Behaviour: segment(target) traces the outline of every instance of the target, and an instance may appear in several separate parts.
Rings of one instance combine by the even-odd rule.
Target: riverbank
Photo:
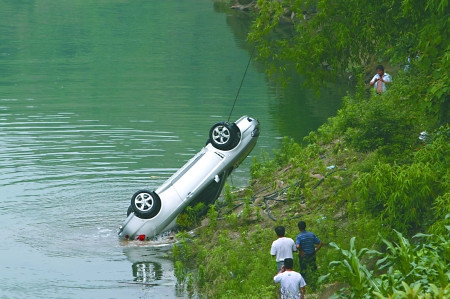
[[[271,280],[276,272],[275,262],[269,253],[272,241],[276,239],[274,226],[285,225],[287,237],[295,238],[298,232],[296,224],[301,219],[325,244],[318,254],[318,279],[308,283],[307,292],[309,298],[327,298],[336,291],[339,298],[393,298],[443,298],[450,295],[448,262],[450,215],[449,169],[450,131],[448,123],[448,76],[442,70],[448,69],[448,44],[445,29],[447,18],[441,7],[430,5],[405,10],[403,6],[385,7],[369,7],[359,11],[343,0],[329,10],[327,1],[318,1],[318,14],[312,20],[293,27],[295,35],[273,40],[285,12],[285,5],[297,5],[276,1],[259,1],[263,7],[249,36],[250,40],[258,44],[259,58],[269,60],[268,73],[276,72],[270,61],[286,61],[294,65],[310,84],[317,85],[350,69],[356,75],[355,90],[343,98],[343,105],[336,116],[330,118],[318,129],[311,132],[300,145],[288,137],[273,153],[262,154],[254,158],[250,167],[251,179],[249,186],[243,190],[234,190],[229,186],[225,189],[224,200],[211,207],[206,218],[193,221],[202,224],[194,230],[195,236],[185,233],[178,234],[179,243],[173,249],[177,278],[192,296],[216,298],[276,298],[278,287]],[[388,62],[399,70],[385,93],[377,94],[364,78],[365,72],[372,63]],[[420,53],[406,70],[400,66],[412,51]],[[374,29],[372,24],[379,22],[384,18],[397,25]],[[401,18],[391,18],[378,9],[387,9]],[[343,19],[362,24],[358,26],[342,26]],[[430,33],[436,34],[433,46],[429,47]],[[417,26],[415,16],[420,14],[423,26]],[[417,37],[405,44],[404,35]],[[299,270],[299,264],[295,259],[294,270]],[[329,67],[323,68],[323,61],[328,61]]]
[[[271,242],[276,239],[274,227],[280,224],[286,226],[286,236],[294,239],[298,232],[296,225],[302,219],[324,244],[318,255],[318,280],[307,287],[308,298],[329,298],[330,294],[338,292],[343,298],[371,296],[376,291],[389,296],[398,291],[420,288],[423,295],[450,294],[450,285],[446,278],[450,273],[446,266],[449,261],[445,252],[449,251],[448,230],[450,215],[450,197],[448,179],[450,129],[447,122],[437,127],[439,117],[433,121],[419,107],[420,100],[415,93],[414,84],[418,83],[412,73],[404,72],[395,77],[395,83],[385,94],[358,92],[344,98],[344,107],[317,130],[310,133],[301,145],[288,138],[272,153],[255,156],[250,167],[251,179],[249,186],[243,190],[234,190],[228,185],[225,191],[224,200],[211,207],[206,218],[197,220],[201,225],[194,230],[195,236],[183,232],[177,235],[179,242],[173,250],[177,278],[192,296],[217,298],[273,298],[277,296],[277,286],[271,281],[276,272],[275,263],[269,253]],[[406,265],[424,265],[413,268],[402,266],[404,253],[408,255]],[[432,273],[425,271],[431,261],[438,271]],[[295,258],[294,270],[299,270],[298,262]],[[427,138],[422,138],[422,131],[427,131]],[[418,278],[426,277],[426,283]]]
[[[448,237],[442,244],[442,249],[424,253],[421,248],[435,248],[433,242],[449,234],[444,225],[449,225],[449,181],[440,179],[448,177],[450,129],[447,124],[429,132],[426,138],[418,138],[427,118],[409,101],[404,101],[403,89],[393,88],[381,96],[374,94],[368,99],[362,98],[364,94],[346,98],[342,109],[324,125],[305,138],[305,144],[301,145],[288,138],[273,154],[254,157],[250,170],[252,178],[248,187],[242,190],[234,190],[228,185],[225,191],[224,200],[211,207],[206,218],[197,220],[200,225],[191,234],[181,233],[177,236],[179,241],[173,251],[178,279],[189,293],[207,297],[275,298],[278,290],[271,280],[276,271],[274,259],[269,255],[271,242],[276,239],[274,226],[285,225],[288,237],[295,239],[298,232],[297,225],[298,220],[306,221],[308,228],[319,236],[324,244],[318,255],[319,274],[323,277],[307,288],[308,298],[329,298],[330,294],[338,291],[341,295],[368,292],[382,281],[403,289],[401,281],[407,278],[397,275],[395,279],[378,267],[384,263],[376,261],[378,254],[367,255],[368,250],[379,250],[380,255],[389,257],[393,269],[401,266],[394,263],[406,251],[411,252],[408,264],[433,262],[446,276],[448,260],[444,253],[449,247]],[[438,286],[437,292],[450,292],[450,285],[433,274],[423,272],[418,268],[397,270],[404,275],[415,270],[414,277],[426,276],[430,283],[422,286],[425,292],[433,293],[431,284]],[[413,243],[404,238],[411,238],[417,233],[429,233],[432,237]],[[408,277],[411,286],[422,285],[414,278]],[[299,271],[297,258],[293,269]],[[388,288],[385,294],[391,294],[393,290]],[[399,248],[391,242],[403,244]],[[386,251],[386,246],[392,246],[391,251]],[[410,123],[411,117],[417,121]]]
[[[401,153],[385,154],[386,148],[367,152],[362,152],[349,145],[345,136],[330,136],[329,124],[310,134],[308,145],[302,146],[287,138],[276,152],[274,158],[255,157],[251,167],[252,180],[248,188],[234,192],[228,188],[223,201],[210,208],[208,215],[195,230],[193,234],[181,233],[177,235],[179,242],[173,251],[178,279],[191,295],[198,294],[202,297],[275,298],[278,290],[271,280],[276,271],[275,262],[269,253],[271,242],[276,239],[274,226],[285,225],[288,237],[295,239],[298,232],[297,225],[298,220],[306,221],[308,228],[320,237],[324,244],[318,255],[319,274],[323,276],[322,280],[315,282],[316,288],[307,287],[308,298],[328,298],[333,292],[354,292],[355,283],[342,277],[357,275],[353,271],[364,269],[375,276],[377,258],[362,255],[367,249],[360,252],[360,248],[383,250],[384,240],[398,242],[397,230],[410,237],[418,232],[434,233],[438,236],[446,234],[444,224],[448,222],[448,183],[433,179],[448,176],[449,129],[444,127],[432,134],[433,138],[425,142],[414,136],[410,137],[410,147]],[[445,270],[447,262],[443,251],[438,251],[437,267]],[[332,269],[338,263],[348,258],[354,269]],[[360,287],[369,289],[370,279],[360,272]],[[343,110],[348,117],[355,104],[348,104]],[[439,286],[447,293],[450,289],[448,283]],[[430,257],[419,254],[417,258],[427,261]],[[432,215],[428,212],[439,207],[440,212]],[[412,215],[408,211],[421,210],[421,214]],[[331,120],[333,126],[339,121],[339,116]],[[294,270],[299,271],[298,262],[295,258]],[[424,160],[431,155],[435,157],[424,164]],[[414,256],[414,248],[406,248]],[[426,276],[436,284],[436,278]],[[382,279],[384,274],[378,274],[378,279]],[[443,250],[450,245],[446,242]],[[342,250],[350,250],[344,254]],[[434,175],[430,177],[433,168]]]
[[[174,251],[175,260],[183,262],[177,264],[180,273],[189,273],[189,270],[196,269],[193,277],[181,274],[181,280],[198,279],[202,294],[209,297],[236,287],[239,291],[233,294],[240,298],[253,293],[246,282],[259,283],[261,298],[274,298],[277,289],[270,280],[276,273],[276,265],[269,253],[271,242],[276,239],[274,227],[278,225],[285,225],[288,237],[295,239],[298,232],[297,222],[301,220],[306,221],[310,230],[316,233],[325,243],[318,257],[320,273],[325,274],[327,265],[332,259],[332,249],[329,244],[344,235],[356,233],[357,228],[368,227],[370,223],[360,226],[361,222],[355,226],[344,202],[334,200],[335,194],[350,184],[355,175],[354,168],[369,157],[348,149],[337,154],[333,152],[338,141],[318,147],[302,148],[287,138],[282,147],[276,151],[275,160],[254,160],[251,171],[254,178],[248,188],[231,193],[227,193],[223,202],[217,204],[210,210],[209,214],[194,231],[195,237],[185,234],[178,235],[180,242]],[[308,286],[308,298],[327,298],[342,286],[338,282],[324,284],[314,293]],[[242,286],[228,285],[227,278],[232,280],[243,277]],[[372,232],[372,242],[376,235],[375,228],[367,229]],[[296,257],[294,270],[299,271],[299,265]]]

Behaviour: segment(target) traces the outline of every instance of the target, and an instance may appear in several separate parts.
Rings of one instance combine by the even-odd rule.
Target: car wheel
[[[145,190],[140,190],[135,193],[132,197],[131,202],[131,206],[134,213],[137,217],[145,219],[149,219],[157,215],[161,208],[161,201],[157,194],[153,192]]]
[[[236,127],[229,124],[225,122],[221,122],[214,125],[211,129],[209,135],[209,139],[212,145],[216,148],[222,150],[229,150],[235,147],[239,140],[238,131],[239,131]]]

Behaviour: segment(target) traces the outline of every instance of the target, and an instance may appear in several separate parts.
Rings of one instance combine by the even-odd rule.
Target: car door
[[[208,184],[214,180],[216,174],[218,174],[215,170],[219,168],[224,158],[224,156],[214,151],[207,151],[187,169],[186,169],[182,176],[178,177],[177,181],[172,183],[174,188],[177,192],[182,200],[188,200],[205,188]]]

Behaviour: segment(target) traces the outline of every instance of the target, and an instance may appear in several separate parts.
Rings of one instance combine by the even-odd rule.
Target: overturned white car
[[[217,123],[210,129],[208,142],[200,151],[162,185],[154,191],[140,190],[132,196],[127,218],[119,229],[119,238],[129,240],[148,240],[163,232],[171,230],[175,227],[177,216],[189,205],[203,202],[208,205],[214,202],[219,196],[227,178],[233,170],[244,160],[254,147],[259,135],[259,122],[255,119],[248,116],[244,116],[233,123],[223,122]]]

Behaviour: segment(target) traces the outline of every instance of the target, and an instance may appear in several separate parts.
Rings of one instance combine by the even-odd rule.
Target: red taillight
[[[140,235],[136,238],[141,241],[144,241],[145,239],[145,235],[143,234]]]

